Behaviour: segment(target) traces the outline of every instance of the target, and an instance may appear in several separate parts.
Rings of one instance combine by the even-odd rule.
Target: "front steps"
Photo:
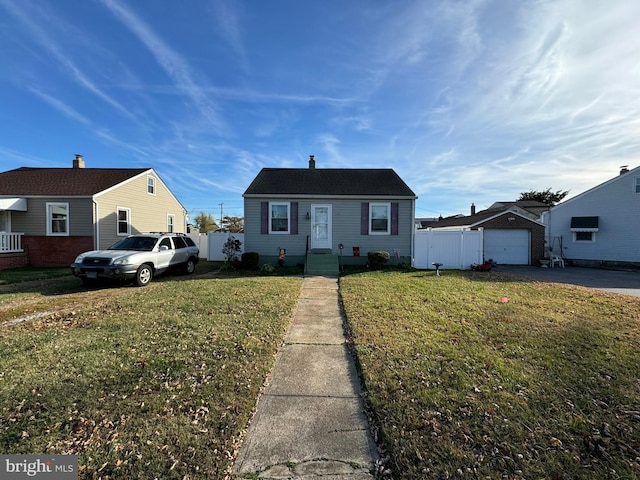
[[[339,276],[339,265],[338,256],[331,254],[331,249],[315,249],[309,251],[306,256],[305,271],[305,275],[332,276]]]

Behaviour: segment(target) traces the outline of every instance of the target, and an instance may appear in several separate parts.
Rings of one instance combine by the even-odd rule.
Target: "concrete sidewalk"
[[[279,354],[267,385],[238,456],[233,471],[237,478],[279,479],[341,478],[356,480],[372,480],[378,451],[371,438],[360,392],[360,386],[352,356],[348,350],[343,332],[343,318],[338,295],[338,279],[325,277],[306,277],[304,281],[298,305],[283,348]]]

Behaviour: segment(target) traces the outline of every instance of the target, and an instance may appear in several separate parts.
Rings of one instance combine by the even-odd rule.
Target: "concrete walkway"
[[[377,458],[376,447],[370,436],[368,423],[360,394],[361,390],[353,359],[347,347],[343,331],[343,318],[338,295],[338,279],[326,277],[306,277],[304,281],[298,305],[283,348],[279,354],[264,393],[259,400],[256,412],[233,469],[235,478],[285,479],[337,478],[356,480],[369,480],[374,478],[373,472]]]

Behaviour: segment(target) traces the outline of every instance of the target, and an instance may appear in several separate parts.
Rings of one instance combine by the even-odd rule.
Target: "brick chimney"
[[[620,175],[622,175],[629,172],[628,166],[626,165],[620,167]]]
[[[315,169],[315,164],[314,155],[310,155],[309,162],[309,169]]]
[[[73,168],[76,169],[81,168],[85,168],[85,163],[82,156],[83,155],[77,154],[76,153],[75,158],[73,161]]]
[[[474,203],[472,203],[471,206],[470,211],[471,215],[475,215],[476,213],[476,207]]]

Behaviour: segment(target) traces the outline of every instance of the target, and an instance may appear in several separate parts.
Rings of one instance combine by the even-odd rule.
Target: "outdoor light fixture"
[[[310,220],[310,214],[308,211],[306,214],[306,220]]]

